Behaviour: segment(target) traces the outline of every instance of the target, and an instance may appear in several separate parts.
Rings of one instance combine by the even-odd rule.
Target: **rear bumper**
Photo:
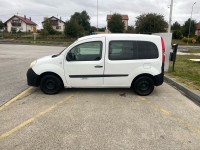
[[[155,76],[154,77],[155,86],[158,86],[163,84],[164,80],[164,64],[163,62],[161,69],[161,74],[159,74]]]
[[[35,87],[39,86],[39,75],[36,74],[32,69],[31,67],[27,72],[27,84],[30,86],[37,86]]]
[[[158,86],[163,84],[164,80],[164,74],[162,72],[161,74],[154,76],[154,80],[155,86]]]

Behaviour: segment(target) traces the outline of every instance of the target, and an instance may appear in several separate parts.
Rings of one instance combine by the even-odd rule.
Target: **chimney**
[[[60,24],[61,22],[61,16],[60,18]]]
[[[25,21],[26,19],[26,15],[24,15]]]
[[[30,16],[30,20],[31,22],[31,18]]]

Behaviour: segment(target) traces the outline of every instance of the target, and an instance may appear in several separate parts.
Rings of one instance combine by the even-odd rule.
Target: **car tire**
[[[55,94],[57,93],[61,91],[59,90],[61,90],[63,86],[62,87],[62,83],[58,77],[54,75],[44,75],[46,76],[42,77],[40,84],[40,87],[42,91],[46,94],[52,94],[50,95]]]
[[[147,95],[151,94],[154,89],[154,84],[153,80],[149,77],[146,77],[145,76],[138,78],[134,83],[133,88],[135,92],[139,95],[143,96],[147,96]]]

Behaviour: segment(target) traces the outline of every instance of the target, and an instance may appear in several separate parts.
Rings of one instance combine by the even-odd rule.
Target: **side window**
[[[158,49],[156,45],[154,43],[146,41],[111,41],[109,44],[109,59],[112,60],[127,60],[144,59],[151,59],[158,58]]]
[[[132,41],[111,41],[109,45],[109,59],[112,60],[129,60],[133,59],[135,54],[134,54],[137,49],[137,47],[136,42]]]
[[[102,52],[102,42],[98,41],[94,41],[96,42],[90,42],[81,44],[76,46],[69,51],[67,55],[67,60],[70,61],[96,61],[101,60]]]

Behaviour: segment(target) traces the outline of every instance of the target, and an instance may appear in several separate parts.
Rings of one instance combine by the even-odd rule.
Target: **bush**
[[[43,36],[48,36],[49,34],[47,30],[43,29],[42,31],[41,29],[40,35]]]
[[[189,41],[188,38],[184,37],[182,40],[183,42],[187,43],[187,41],[190,43],[192,43],[192,40],[196,38],[189,38]]]

